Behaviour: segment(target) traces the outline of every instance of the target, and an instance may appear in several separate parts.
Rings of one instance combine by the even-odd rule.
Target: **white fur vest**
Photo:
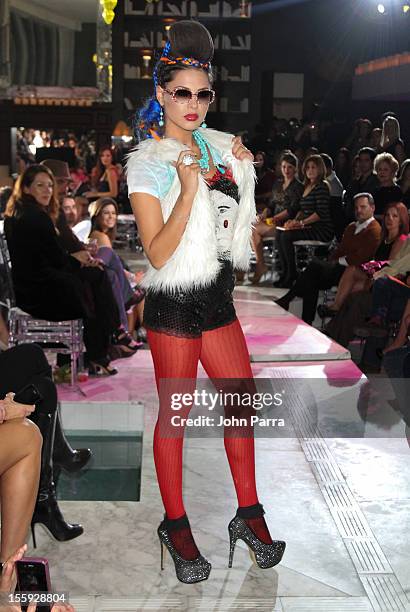
[[[216,219],[217,212],[212,205],[207,184],[200,174],[198,191],[194,199],[189,219],[179,245],[166,263],[159,270],[149,264],[141,286],[158,290],[172,291],[182,289],[201,287],[208,285],[215,279],[221,266],[217,258]],[[224,164],[231,167],[234,179],[238,186],[240,203],[234,229],[231,251],[231,259],[234,268],[240,270],[248,269],[251,250],[251,237],[252,225],[255,220],[255,202],[254,197],[255,175],[253,164],[250,160],[238,161],[232,154],[232,135],[206,128],[199,130],[207,142],[218,151]],[[160,141],[149,139],[142,142],[130,153],[127,163],[127,173],[135,163],[144,165],[145,161],[155,162],[159,160],[167,162],[176,161],[180,152],[185,147],[175,139],[167,138]],[[168,220],[180,193],[180,182],[177,173],[169,190],[160,202],[164,221]]]

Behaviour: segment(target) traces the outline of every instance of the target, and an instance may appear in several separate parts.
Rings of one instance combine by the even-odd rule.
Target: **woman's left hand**
[[[301,229],[302,227],[302,225],[300,221],[298,220],[288,220],[284,225],[285,228],[288,229]]]
[[[12,592],[15,587],[16,583],[15,566],[16,561],[21,560],[23,557],[27,549],[27,545],[24,545],[16,550],[4,563],[2,572],[0,576],[0,593],[8,593]]]
[[[254,157],[250,150],[246,148],[242,141],[240,136],[236,136],[232,142],[232,153],[235,158],[241,161],[245,159],[248,159],[253,162],[254,161]]]
[[[35,410],[35,405],[30,405],[19,403],[14,401],[14,393],[10,392],[6,396],[3,400],[0,400],[0,413],[4,412],[4,416],[3,421],[12,420],[18,418],[24,418],[32,414]]]

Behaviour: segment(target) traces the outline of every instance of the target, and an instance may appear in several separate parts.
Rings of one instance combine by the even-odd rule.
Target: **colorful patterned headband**
[[[178,57],[174,59],[170,59],[168,56],[171,46],[170,41],[167,41],[164,47],[162,54],[159,61],[162,62],[166,63],[168,65],[173,65],[180,64],[197,68],[201,68],[207,70],[210,68],[210,62],[202,62],[194,58],[188,57]],[[153,73],[154,86],[156,87],[158,84],[157,70],[158,68],[159,62],[158,63]]]
[[[210,62],[202,62],[194,58],[188,57],[178,57],[174,59],[170,59],[170,58],[166,56],[161,56],[160,61],[165,63],[168,65],[182,64],[183,65],[201,68],[208,69],[210,65]]]

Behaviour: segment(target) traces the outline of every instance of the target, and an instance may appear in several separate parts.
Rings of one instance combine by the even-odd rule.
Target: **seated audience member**
[[[363,372],[379,372],[380,370],[383,353],[389,350],[385,348],[388,341],[389,333],[388,328],[390,324],[400,325],[398,341],[393,341],[393,348],[399,348],[407,338],[406,312],[407,305],[410,298],[410,281],[408,273],[403,281],[393,277],[381,277],[375,281],[371,295],[371,299],[368,303],[368,312],[370,312],[370,318],[364,326],[355,326],[355,334],[366,338],[360,366]],[[402,335],[403,341],[399,342]]]
[[[103,197],[109,197],[116,198],[118,194],[118,186],[119,178],[117,168],[114,161],[114,155],[110,146],[106,145],[99,150],[97,165],[93,169],[91,175],[91,183],[93,188],[91,191],[87,191],[83,194],[85,197],[93,199]]]
[[[389,204],[384,213],[382,228],[382,239],[376,251],[372,260],[359,266],[355,265],[349,265],[345,270],[340,280],[335,300],[332,304],[319,306],[318,312],[321,317],[332,316],[341,308],[344,301],[351,293],[370,288],[374,274],[391,259],[395,259],[398,255],[404,243],[408,239],[409,229],[409,216],[406,208],[403,203]]]
[[[342,198],[343,190],[343,186],[341,182],[335,172],[333,165],[333,161],[331,157],[325,153],[320,153],[325,165],[326,171],[325,179],[329,186],[330,194],[331,197]]]
[[[358,118],[355,122],[352,132],[349,137],[346,143],[346,146],[354,156],[360,148],[369,146],[370,144],[372,131],[373,127],[371,121],[366,118]]]
[[[255,200],[257,212],[261,212],[268,204],[271,198],[273,186],[275,182],[275,173],[268,166],[266,154],[262,151],[258,151],[255,155],[254,162],[257,180],[255,188]]]
[[[22,404],[13,401],[10,395],[0,401],[0,498],[1,514],[0,567],[9,559],[18,548],[24,545],[33,514],[37,496],[40,471],[40,462],[42,443],[42,438],[38,427],[26,418],[35,410],[34,406]]]
[[[355,336],[355,330],[365,324],[366,318],[370,316],[372,305],[372,297],[381,295],[380,303],[392,303],[394,320],[400,318],[404,305],[400,300],[391,299],[390,294],[395,297],[396,293],[400,293],[399,283],[390,283],[388,277],[402,276],[406,277],[410,269],[410,239],[407,239],[395,259],[392,259],[388,265],[373,274],[372,291],[368,289],[354,293],[348,296],[341,308],[325,327],[326,334],[343,346],[347,347],[349,343]],[[377,296],[375,301],[380,302]],[[389,297],[384,297],[386,292]]]
[[[406,158],[406,153],[405,149],[404,144],[403,142],[397,141],[394,147],[393,157],[394,156],[399,163],[400,167],[405,160]]]
[[[341,147],[337,153],[335,163],[335,172],[342,184],[345,189],[347,188],[351,181],[351,158],[350,151],[345,147]]]
[[[88,199],[83,196],[75,196],[75,200],[77,207],[78,212],[79,210],[78,222],[84,221],[89,219],[89,214],[88,210],[89,204],[90,204]]]
[[[97,248],[97,255],[105,264],[112,283],[118,285],[118,290],[114,291],[114,295],[119,298],[117,303],[123,328],[128,331],[128,323],[126,311],[135,306],[137,310],[138,320],[142,325],[143,303],[146,292],[142,289],[137,287],[133,289],[130,283],[136,284],[138,277],[124,269],[121,259],[113,249],[113,242],[116,236],[118,209],[116,202],[111,198],[100,198],[90,205],[91,230],[89,236],[89,241],[95,241]],[[132,346],[139,346],[132,341]]]
[[[410,277],[408,272],[403,280],[395,277],[387,276],[379,277],[375,281],[372,293],[370,316],[366,324],[359,328],[363,331],[363,336],[372,337],[386,337],[388,325],[391,321],[397,322],[401,320],[404,312],[406,308],[407,302],[410,298]]]
[[[381,152],[381,145],[382,129],[380,128],[374,128],[371,134],[370,147],[377,153]]]
[[[330,192],[330,213],[335,232],[336,239],[340,241],[347,223],[345,219],[345,215],[342,203],[342,198],[344,190],[343,186],[333,168],[333,161],[331,157],[325,153],[322,153],[321,156],[324,162],[326,169],[326,181],[329,186]]]
[[[111,298],[119,305],[122,301],[120,288],[111,268],[111,264],[115,264],[113,256],[106,262],[105,267],[101,266],[101,260],[93,257],[90,250],[77,236],[69,226],[63,211],[60,209],[57,219],[56,225],[59,232],[59,241],[65,250],[87,268],[83,270],[83,275],[85,275],[88,282],[93,283],[98,280],[95,271],[91,268],[100,267],[102,273],[105,278],[104,283],[110,283],[111,287]],[[133,339],[127,332],[126,328],[121,322],[119,327],[115,332],[113,337],[109,354],[116,358],[132,356],[138,348],[138,344]],[[64,162],[57,160],[44,160],[41,165],[48,167],[56,178],[58,199],[61,205],[67,196],[67,192],[69,181],[68,174],[68,165]],[[85,224],[88,230],[86,235],[88,238],[89,228],[88,224]],[[118,312],[118,305],[117,310],[120,320],[122,312]]]
[[[263,259],[263,237],[275,236],[276,225],[282,225],[288,219],[295,215],[297,205],[303,193],[303,186],[297,178],[297,171],[298,161],[295,155],[289,151],[285,151],[281,156],[280,161],[280,165],[282,178],[278,179],[274,185],[271,196],[271,201],[258,218],[258,222],[254,225],[252,238],[253,242],[253,247],[256,257],[256,265],[252,283],[256,284],[267,270],[266,266]],[[267,218],[271,224],[266,223]]]
[[[320,155],[315,154],[307,157],[303,165],[304,183],[304,190],[301,198],[295,210],[296,215],[294,219],[286,221],[282,230],[276,233],[276,242],[282,270],[282,275],[274,286],[281,287],[290,287],[293,283],[297,276],[295,256],[293,242],[301,240],[314,240],[328,242],[334,237],[334,230],[330,212],[330,195],[328,185],[325,181],[326,168]]]
[[[352,160],[351,176],[351,180],[354,181],[358,180],[360,177],[360,171],[359,156],[357,153]]]
[[[396,159],[389,153],[380,153],[375,159],[374,166],[380,186],[376,190],[374,193],[375,207],[375,216],[381,218],[387,205],[393,202],[400,202],[402,198],[402,193],[400,188],[396,183],[395,178],[399,169],[399,165]]]
[[[111,367],[107,354],[112,334],[118,336],[120,328],[118,312],[108,277],[94,262],[90,262],[91,268],[66,252],[60,241],[61,237],[56,228],[59,205],[56,196],[56,185],[51,171],[44,165],[32,165],[18,179],[6,209],[5,231],[10,252],[14,287],[18,306],[36,318],[58,321],[84,319],[84,339],[87,350],[91,374],[110,375],[118,373]]]
[[[398,182],[398,184],[402,192],[402,197],[401,201],[404,203],[408,210],[410,210],[410,159],[406,159],[401,165],[400,176]]]
[[[374,208],[374,202],[371,194],[359,194],[355,196],[356,222],[351,223],[346,229],[341,242],[327,262],[314,259],[300,275],[288,293],[275,302],[287,310],[291,301],[298,296],[303,298],[303,306],[302,319],[311,325],[315,317],[316,308],[320,289],[326,289],[338,284],[348,265],[360,265],[373,257],[381,238],[381,228],[378,222],[373,218]]]
[[[42,350],[37,344],[21,344],[0,354],[0,398],[5,397],[9,404],[13,404],[13,395],[33,384],[41,397],[36,401],[29,417],[38,427],[42,435],[43,441],[41,457],[41,469],[39,490],[32,520],[32,526],[41,522],[58,541],[66,541],[77,537],[83,533],[82,525],[66,523],[57,503],[55,480],[62,469],[75,473],[85,466],[91,456],[91,451],[87,449],[73,450],[63,432],[57,406],[58,401],[56,387],[52,379],[52,371]]]
[[[70,168],[70,174],[71,178],[70,189],[75,195],[80,195],[80,187],[85,184],[89,183],[89,178],[86,172],[84,160],[80,158],[76,157],[73,168]]]
[[[68,227],[71,229],[77,224],[78,220],[78,212],[76,203],[74,199],[70,196],[64,196],[62,203],[62,207]]]
[[[344,195],[344,201],[346,221],[349,223],[354,220],[355,214],[353,199],[359,193],[369,193],[374,196],[375,191],[379,186],[377,175],[374,171],[374,161],[376,157],[376,152],[371,147],[366,147],[359,150],[358,159],[359,171],[360,175],[358,179],[354,179],[348,186]]]
[[[59,233],[59,241],[65,251],[72,255],[82,264],[87,266],[96,265],[91,255],[86,249],[85,245],[77,238],[68,224],[63,209],[63,200],[67,197],[69,185],[71,179],[68,164],[60,160],[46,159],[41,162],[40,166],[46,166],[53,174],[56,184],[56,194],[59,207],[57,214],[56,227]]]
[[[400,137],[400,126],[399,122],[397,118],[393,116],[387,116],[384,120],[382,126],[382,131],[381,140],[380,144],[382,152],[388,153],[394,156],[396,151],[396,145],[402,145],[404,149],[404,145],[403,141]]]

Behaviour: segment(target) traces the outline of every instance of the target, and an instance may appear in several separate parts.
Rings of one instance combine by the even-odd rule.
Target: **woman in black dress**
[[[401,202],[402,200],[402,192],[400,188],[396,183],[396,178],[399,168],[399,164],[392,154],[385,152],[387,153],[380,153],[375,159],[374,166],[380,185],[378,189],[374,192],[375,208],[375,217],[382,220],[387,204]]]
[[[326,172],[324,162],[319,154],[309,155],[305,160],[302,168],[304,179],[304,191],[295,211],[297,213],[295,219],[287,221],[282,230],[277,230],[276,241],[282,268],[282,276],[274,286],[285,288],[290,288],[297,275],[295,256],[293,242],[301,240],[314,240],[328,242],[334,237],[334,229],[330,214],[330,197],[329,188],[325,180]]]
[[[91,175],[91,182],[93,189],[84,193],[85,197],[95,199],[101,197],[106,197],[117,198],[118,194],[118,190],[119,178],[117,168],[114,162],[114,157],[112,149],[107,145],[99,150],[97,165],[93,169]]]
[[[263,237],[272,237],[276,235],[276,225],[281,226],[288,219],[293,217],[303,192],[303,186],[297,177],[298,161],[295,155],[289,151],[285,151],[281,156],[280,160],[281,172],[282,178],[277,180],[273,187],[270,201],[258,218],[258,222],[254,225],[252,235],[253,248],[256,258],[256,263],[254,275],[252,279],[252,284],[257,284],[263,275],[268,269],[264,262],[263,253]]]
[[[257,181],[255,188],[255,200],[257,212],[262,211],[269,203],[275,181],[275,172],[270,168],[268,166],[266,155],[263,151],[257,151],[255,155],[255,160],[254,164],[256,173]]]
[[[7,205],[4,226],[12,264],[13,281],[17,305],[35,318],[57,321],[84,319],[84,339],[90,364],[90,373],[99,374],[116,374],[116,370],[110,367],[107,354],[111,337],[120,327],[118,311],[106,273],[97,267],[84,267],[64,250],[59,241],[59,233],[55,225],[58,215],[58,204],[55,180],[51,171],[45,165],[35,165],[27,168],[17,181],[13,194]]]

